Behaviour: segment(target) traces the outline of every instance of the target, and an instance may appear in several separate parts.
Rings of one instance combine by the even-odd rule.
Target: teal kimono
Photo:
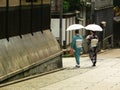
[[[80,65],[80,53],[82,49],[82,47],[77,47],[76,42],[76,40],[79,40],[77,39],[82,40],[83,43],[83,37],[81,35],[77,34],[78,35],[73,36],[71,46],[71,48],[75,50],[74,54],[77,65]]]

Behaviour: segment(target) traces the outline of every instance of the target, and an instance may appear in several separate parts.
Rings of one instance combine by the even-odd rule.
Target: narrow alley
[[[120,90],[120,53],[119,55],[120,49],[110,49],[98,54],[98,58],[97,65],[96,67],[91,67],[92,64],[87,55],[85,56],[81,56],[81,67],[79,68],[74,68],[75,63],[74,58],[75,57],[63,58],[63,65],[64,69],[57,72],[52,73],[34,78],[21,82],[20,82],[6,86],[0,88],[0,90]]]

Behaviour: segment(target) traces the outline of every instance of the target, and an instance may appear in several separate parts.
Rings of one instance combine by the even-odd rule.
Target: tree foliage
[[[63,0],[63,11],[66,12],[71,12],[77,10],[81,9],[80,8],[80,0]]]
[[[120,7],[120,0],[113,0],[113,3],[116,8],[116,6]]]
[[[79,10],[80,8],[80,0],[69,0],[70,2],[70,6],[69,10],[72,11]]]
[[[63,12],[68,12],[70,7],[70,5],[68,1],[66,0],[64,0],[63,3]]]

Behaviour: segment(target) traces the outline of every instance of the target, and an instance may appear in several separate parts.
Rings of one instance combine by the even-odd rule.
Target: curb
[[[64,68],[60,68],[58,69],[52,70],[47,72],[35,75],[27,77],[20,79],[9,82],[1,84],[0,83],[0,87],[2,87],[14,84],[20,82],[28,80],[34,78],[45,75],[59,71],[66,69]]]

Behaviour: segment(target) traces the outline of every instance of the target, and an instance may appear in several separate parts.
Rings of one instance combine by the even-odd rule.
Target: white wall
[[[62,21],[62,42],[65,41],[66,41],[66,45],[70,45],[70,44],[72,40],[73,35],[75,35],[75,31],[66,31],[67,27],[75,23],[75,16],[72,17],[67,18],[63,18]],[[53,35],[57,38],[55,39],[59,40],[60,34],[60,19],[58,18],[52,18],[51,21],[51,28]],[[82,34],[85,34],[85,30],[82,30],[81,29],[80,34],[84,35]],[[79,22],[82,24],[85,24],[83,23]],[[62,45],[63,45],[63,44],[62,43]]]
[[[51,19],[51,29],[53,34],[56,38],[60,38],[60,19]],[[66,40],[65,39],[65,19],[62,19],[62,41]]]

